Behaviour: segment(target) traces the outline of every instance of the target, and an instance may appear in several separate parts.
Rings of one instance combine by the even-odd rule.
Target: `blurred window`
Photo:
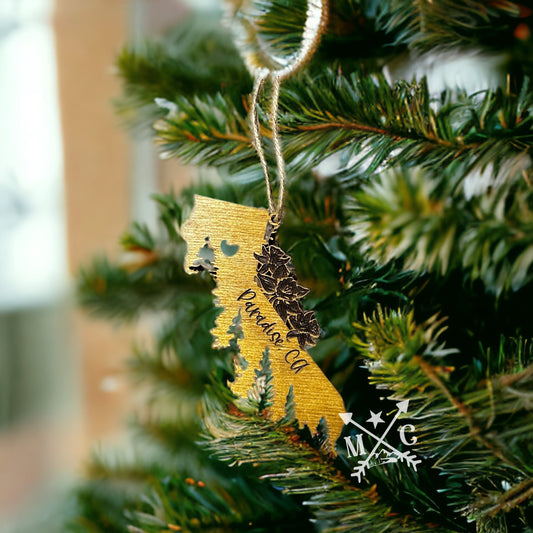
[[[67,283],[67,272],[62,173],[62,157],[54,41],[51,23],[53,0],[0,0],[0,427],[35,411],[40,411],[52,402],[57,372],[60,364],[62,320],[59,302],[64,296]]]

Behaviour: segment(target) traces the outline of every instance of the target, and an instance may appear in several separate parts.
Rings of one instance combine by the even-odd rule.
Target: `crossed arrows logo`
[[[358,466],[354,467],[354,472],[350,475],[357,478],[358,482],[361,482],[362,477],[371,466],[371,461],[380,447],[385,448],[389,450],[387,462],[405,461],[409,467],[412,467],[416,472],[416,466],[422,462],[416,455],[407,451],[403,452],[384,441],[387,435],[394,425],[401,413],[406,413],[408,408],[409,400],[396,403],[398,409],[393,418],[380,437],[353,420],[352,413],[338,413],[345,425],[352,424],[377,441],[371,451],[364,460],[359,460]],[[416,444],[416,437],[413,437],[409,443],[405,438],[405,431],[408,427],[413,428],[408,431],[414,431],[414,426],[409,424],[399,429],[400,438],[403,443],[410,446]],[[375,429],[379,423],[385,423],[381,418],[381,411],[378,413],[371,412],[371,417],[366,421],[372,423]],[[350,457],[350,449],[357,456],[357,452],[348,436],[345,439]],[[365,454],[362,444],[362,440],[358,434],[358,450]]]

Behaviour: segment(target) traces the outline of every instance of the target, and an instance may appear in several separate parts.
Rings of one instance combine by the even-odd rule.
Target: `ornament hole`
[[[205,270],[213,274],[216,272],[215,261],[215,253],[211,246],[209,237],[206,237],[204,246],[198,251],[197,257],[194,261],[192,266],[188,267],[193,271],[200,272]]]
[[[220,246],[222,253],[227,257],[232,257],[237,253],[239,249],[239,245],[237,244],[232,245],[227,242],[227,240],[222,240]]]

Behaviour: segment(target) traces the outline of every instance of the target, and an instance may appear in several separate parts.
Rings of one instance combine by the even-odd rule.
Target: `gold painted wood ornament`
[[[265,231],[269,222],[269,213],[264,209],[253,208],[195,195],[195,206],[190,217],[180,230],[188,246],[185,268],[189,274],[208,269],[213,276],[217,285],[213,292],[216,297],[216,304],[223,309],[212,332],[215,347],[226,347],[234,337],[229,328],[240,314],[243,337],[239,342],[240,353],[247,363],[246,369],[237,365],[235,381],[230,383],[231,390],[238,396],[245,398],[252,389],[263,353],[267,347],[272,373],[274,396],[270,412],[274,421],[284,417],[287,396],[292,386],[296,417],[301,427],[306,424],[313,434],[320,421],[324,417],[332,449],[344,425],[338,414],[346,411],[340,395],[305,349],[307,345],[314,344],[319,335],[319,327],[313,312],[304,310],[299,300],[309,292],[297,283],[290,257],[273,242],[265,241]]]
[[[322,418],[327,426],[330,449],[334,452],[334,445],[344,426],[338,414],[346,411],[340,395],[306,351],[306,346],[315,344],[319,334],[319,327],[313,312],[304,309],[300,301],[309,291],[298,284],[290,257],[278,246],[275,236],[283,218],[286,189],[286,175],[278,124],[278,109],[281,81],[291,75],[308,61],[316,49],[327,22],[327,0],[308,0],[307,16],[300,49],[288,58],[266,57],[260,43],[254,43],[251,33],[244,35],[247,44],[240,47],[247,65],[255,80],[250,109],[250,123],[251,141],[257,152],[265,176],[268,210],[242,206],[196,195],[194,211],[181,229],[188,246],[185,268],[190,273],[208,269],[218,284],[214,290],[217,305],[223,309],[213,330],[215,347],[226,347],[234,337],[230,330],[236,318],[240,316],[243,338],[239,340],[240,356],[246,360],[246,365],[236,364],[236,378],[230,385],[232,392],[245,399],[252,390],[263,354],[267,349],[271,366],[274,395],[270,411],[273,420],[284,418],[287,396],[292,387],[295,414],[301,428],[306,424],[313,434]],[[268,164],[262,144],[258,111],[260,95],[267,81],[271,84],[269,117],[279,182],[279,197],[275,202]]]

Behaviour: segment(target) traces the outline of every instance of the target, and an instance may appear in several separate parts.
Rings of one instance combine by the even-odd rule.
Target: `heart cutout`
[[[232,245],[227,242],[227,240],[222,240],[220,246],[222,253],[227,257],[232,257],[237,253],[239,249],[239,245],[237,244]]]

